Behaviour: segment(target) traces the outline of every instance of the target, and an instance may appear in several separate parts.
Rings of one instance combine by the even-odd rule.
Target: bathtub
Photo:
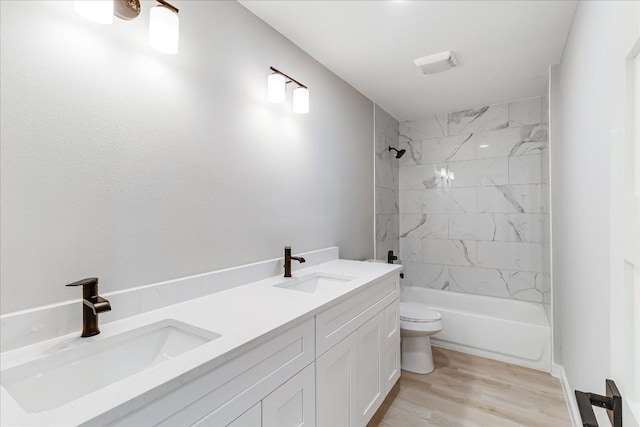
[[[431,337],[432,345],[548,372],[551,367],[550,355],[551,335],[549,322],[542,304],[506,299],[415,287],[403,287],[400,300],[423,303],[442,313],[444,330]]]

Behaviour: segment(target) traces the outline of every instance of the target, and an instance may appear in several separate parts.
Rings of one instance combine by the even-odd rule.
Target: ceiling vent
[[[450,51],[443,52],[415,59],[414,62],[419,69],[426,75],[442,72],[454,68],[457,64],[457,60],[454,53]]]

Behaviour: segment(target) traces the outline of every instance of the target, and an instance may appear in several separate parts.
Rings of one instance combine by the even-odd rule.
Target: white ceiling
[[[252,0],[239,2],[400,121],[428,115],[542,95],[548,66],[559,62],[577,2],[573,1],[347,1],[289,1]],[[450,71],[430,76],[423,75],[413,63],[413,59],[447,50],[453,50],[458,58],[458,67]]]

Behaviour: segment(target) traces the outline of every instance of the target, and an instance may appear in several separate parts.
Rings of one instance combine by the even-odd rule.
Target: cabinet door
[[[356,338],[355,333],[345,338],[316,360],[316,367],[317,427],[346,427],[355,425],[355,408],[352,397],[354,392],[353,386],[355,382],[355,345]]]
[[[399,300],[395,300],[395,301],[387,306],[384,311],[384,326],[385,330],[383,351],[388,348],[398,340],[400,339],[399,310]]]
[[[246,412],[236,419],[226,426],[228,427],[262,427],[262,413],[261,402],[259,402]]]
[[[384,399],[384,385],[382,363],[384,348],[384,309],[356,331],[356,374],[355,391],[356,413],[355,425],[364,427],[372,417]]]
[[[383,361],[383,376],[384,384],[383,389],[385,396],[387,395],[400,376],[401,372],[401,368],[400,361],[401,363],[400,350],[400,341],[399,339],[394,343],[385,351]]]
[[[399,300],[398,299],[384,309],[384,345],[382,350],[384,351],[383,362],[383,378],[384,384],[383,389],[385,397],[400,377],[400,337],[399,314]]]
[[[315,364],[312,363],[262,400],[262,422],[264,427],[315,427]]]

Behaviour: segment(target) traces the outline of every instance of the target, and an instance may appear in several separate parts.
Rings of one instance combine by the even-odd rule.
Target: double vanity
[[[78,332],[38,342],[2,353],[1,425],[143,425],[254,426],[365,426],[400,375],[399,284],[400,266],[334,259],[294,271],[291,277],[273,276],[103,324],[99,335],[81,339]],[[114,313],[119,308],[111,297]]]

